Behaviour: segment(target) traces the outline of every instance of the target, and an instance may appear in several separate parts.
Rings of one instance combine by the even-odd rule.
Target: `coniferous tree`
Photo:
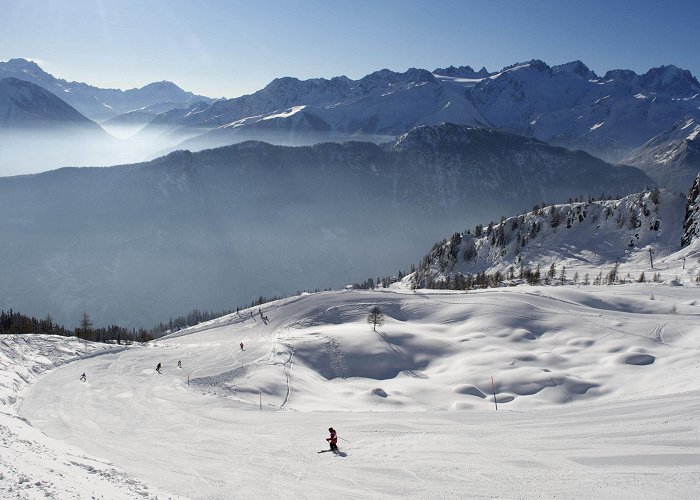
[[[93,335],[93,323],[89,315],[85,310],[81,316],[79,329],[80,331],[79,335],[76,331],[76,336],[85,339],[90,340],[94,340]]]

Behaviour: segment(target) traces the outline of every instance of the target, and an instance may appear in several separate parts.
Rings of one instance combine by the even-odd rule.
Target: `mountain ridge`
[[[301,80],[289,77],[275,79],[259,91],[233,99],[219,100],[208,109],[196,109],[171,118],[159,117],[151,126],[164,126],[182,133],[189,129],[190,137],[178,147],[197,150],[249,139],[259,139],[281,144],[295,144],[304,133],[310,133],[307,143],[351,139],[355,136],[380,142],[399,135],[416,126],[447,121],[461,124],[493,127],[529,136],[571,149],[581,149],[609,161],[619,161],[627,154],[687,114],[700,119],[700,85],[688,71],[672,66],[653,68],[640,76],[629,70],[611,70],[601,79],[580,60],[553,66],[537,59],[511,65],[492,73],[482,68],[478,73],[469,67],[437,69],[432,72],[413,68],[402,73],[385,70],[377,71],[357,80],[341,77]],[[297,119],[290,110],[300,108],[315,122],[323,123],[326,132],[321,134],[305,123],[291,123]],[[278,134],[269,136],[260,124],[270,120],[289,123],[277,126]],[[205,127],[204,134],[195,127]]]
[[[698,224],[698,179],[686,199],[666,190],[650,190],[611,200],[573,200],[566,204],[536,207],[531,211],[463,231],[434,244],[429,253],[422,258],[416,272],[404,278],[405,282],[419,288],[445,288],[460,289],[485,286],[490,278],[496,286],[526,280],[533,284],[547,282],[577,283],[585,278],[588,285],[596,275],[612,272],[607,278],[618,281],[618,269],[654,272],[653,262],[648,259],[653,252],[653,260],[676,264],[687,257],[700,255],[700,247],[695,243]],[[637,281],[637,276],[627,277]]]
[[[2,117],[1,126],[6,129],[18,127],[30,127],[34,125],[45,127],[73,125],[97,131],[102,129],[98,125],[80,113],[73,107],[50,92],[39,86],[29,82],[11,77],[0,79],[0,117]]]
[[[695,118],[688,116],[680,120],[630,153],[621,163],[636,166],[644,171],[658,183],[679,192],[685,192],[700,170],[700,121]]]
[[[612,166],[581,152],[573,152],[509,134],[444,124],[431,126],[447,145],[457,143],[458,149],[428,147],[419,140],[403,141],[402,148],[363,142],[329,143],[297,147],[271,145],[253,141],[200,152],[178,151],[149,162],[105,168],[68,168],[27,176],[0,178],[0,231],[14,243],[0,248],[1,307],[51,313],[56,320],[70,325],[84,309],[99,323],[148,325],[193,308],[231,309],[232,303],[249,303],[252,298],[338,285],[357,275],[374,275],[415,260],[421,249],[465,222],[539,203],[544,198],[559,199],[607,190],[641,189],[652,181],[637,168]],[[46,233],[53,234],[51,246],[39,244]],[[481,135],[490,136],[490,143],[479,147]],[[454,134],[472,139],[448,139]]]
[[[71,104],[71,99],[84,99],[93,107],[103,95],[118,92],[111,97],[109,115],[119,114],[125,98],[132,104],[124,108],[132,113],[106,125],[111,133],[128,141],[124,146],[131,154],[114,155],[109,163],[152,158],[176,149],[203,150],[249,140],[258,140],[283,145],[305,145],[331,141],[359,140],[380,143],[391,141],[417,126],[446,122],[500,129],[575,150],[580,149],[613,163],[625,160],[632,152],[687,117],[700,121],[700,85],[690,72],[672,65],[653,68],[640,75],[630,70],[610,70],[600,77],[579,60],[553,66],[536,59],[507,66],[496,72],[452,67],[429,71],[414,67],[400,73],[383,68],[356,80],[343,76],[302,80],[292,77],[278,77],[254,93],[230,99],[213,100],[182,92],[171,82],[154,82],[142,88],[89,96],[90,85],[78,83],[73,89],[66,81],[54,79],[33,62],[15,59],[0,65],[0,72],[25,67],[25,75],[52,80],[46,85]],[[137,105],[130,96],[144,92],[151,97]],[[170,90],[175,90],[178,96],[166,95]],[[165,94],[155,97],[160,88]]]
[[[19,58],[6,61],[0,61],[0,78],[7,77],[13,77],[33,83],[42,87],[68,103],[90,119],[99,121],[114,117],[125,112],[135,111],[146,106],[169,101],[174,101],[174,106],[186,106],[197,100],[212,100],[211,98],[200,96],[185,91],[170,81],[153,82],[142,87],[125,90],[110,88],[105,89],[81,82],[69,81],[55,77],[45,71],[35,61]]]

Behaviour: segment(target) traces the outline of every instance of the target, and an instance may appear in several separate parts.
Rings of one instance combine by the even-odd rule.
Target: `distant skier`
[[[86,375],[87,374],[83,373],[82,374],[80,377],[80,381],[85,382],[86,382]]]
[[[157,365],[156,370],[159,374],[162,374],[161,369],[161,364],[160,361]]]
[[[181,368],[182,368],[181,360],[178,360],[178,367]]]
[[[241,341],[240,345],[240,349],[243,350],[244,350],[244,345]]]
[[[328,429],[328,430],[330,434],[330,437],[325,439],[330,443],[330,451],[332,451],[335,453],[339,452],[338,451],[337,442],[337,433],[332,427]]]

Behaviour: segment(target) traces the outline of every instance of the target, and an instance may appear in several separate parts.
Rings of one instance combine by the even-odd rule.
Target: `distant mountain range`
[[[43,88],[29,82],[15,78],[2,78],[0,82],[0,130],[29,128],[34,129],[38,128],[53,129],[66,127],[70,128],[92,130],[98,132],[103,132],[98,125],[81,114],[65,102]]]
[[[378,142],[397,136],[416,126],[444,121],[503,129],[574,149],[581,149],[609,161],[619,161],[633,150],[685,117],[700,118],[700,85],[689,72],[673,66],[655,67],[642,76],[631,71],[613,70],[600,77],[579,61],[551,67],[540,60],[510,66],[497,73],[476,72],[469,67],[438,69],[432,72],[419,69],[398,73],[387,70],[377,71],[357,81],[342,77],[301,81],[294,78],[278,78],[258,92],[238,98],[218,101],[203,109],[199,104],[189,112],[166,113],[158,117],[148,128],[164,128],[192,138],[177,146],[196,150],[248,139],[258,139],[282,144],[311,143],[323,140],[373,139]]]
[[[212,102],[211,98],[200,96],[184,91],[172,82],[166,81],[151,83],[141,88],[128,90],[104,89],[80,82],[70,82],[57,78],[41,69],[35,62],[18,58],[0,62],[0,78],[12,77],[31,82],[47,90],[66,102],[88,118],[99,122],[125,113],[159,105],[158,112],[166,111],[170,109],[188,107],[193,103],[201,101]]]
[[[104,168],[61,169],[36,175],[0,178],[0,232],[9,244],[0,246],[0,308],[16,307],[35,315],[50,312],[55,320],[71,326],[85,309],[97,323],[148,325],[196,307],[222,309],[249,302],[259,296],[343,285],[360,275],[374,276],[413,262],[421,250],[441,236],[495,214],[517,212],[543,201],[644,189],[652,181],[637,168],[612,166],[583,152],[573,152],[533,139],[499,131],[447,124],[419,126],[384,146],[363,142],[325,143],[307,147],[285,147],[253,141],[197,153],[177,152],[147,163]]]
[[[553,67],[536,60],[491,72],[464,67],[396,72],[381,70],[358,80],[279,78],[252,95],[214,101],[187,93],[166,82],[124,92],[57,80],[29,61],[14,60],[0,64],[0,111],[0,168],[34,169],[68,165],[121,165],[109,168],[61,169],[29,176],[0,177],[0,233],[8,244],[0,246],[0,308],[15,307],[35,316],[50,312],[59,322],[71,325],[85,309],[98,324],[148,325],[196,307],[222,309],[249,302],[256,297],[341,285],[362,275],[373,277],[410,264],[435,240],[475,224],[542,205],[573,199],[569,207],[532,215],[578,221],[576,201],[640,192],[657,184],[675,189],[676,195],[661,191],[663,208],[697,176],[697,125],[700,121],[700,86],[691,73],[669,65],[641,74],[615,69],[601,78],[579,61]],[[525,241],[510,218],[509,247],[479,256],[483,269],[511,266],[530,251],[532,262],[548,258],[537,251],[556,241],[558,252],[586,252],[585,238],[568,242],[558,230],[516,254],[515,236]],[[664,241],[680,240],[682,229],[671,231],[662,216],[662,229],[642,234],[630,227],[610,235],[611,248],[631,251],[663,234]],[[637,213],[645,200],[594,206],[589,213],[615,213],[617,218],[654,225],[650,215]],[[90,119],[99,116],[105,129],[143,129],[132,137],[116,139]],[[183,147],[193,151],[174,151],[148,162],[132,162]],[[591,225],[584,237],[593,238],[598,225]],[[612,165],[598,157],[633,165]],[[7,74],[11,68],[28,79]]]
[[[382,69],[355,81],[344,76],[312,79],[278,78],[256,93],[231,99],[216,100],[186,92],[168,81],[126,91],[99,88],[55,78],[30,61],[15,59],[0,64],[0,77],[8,76],[27,80],[49,90],[89,118],[99,120],[110,133],[125,140],[90,163],[104,165],[149,158],[180,149],[197,151],[253,139],[283,145],[309,145],[327,141],[366,140],[378,143],[390,141],[417,126],[446,122],[508,131],[572,149],[580,149],[610,162],[630,163],[646,170],[657,183],[678,190],[693,178],[693,170],[700,169],[693,144],[682,144],[674,133],[690,120],[700,122],[700,83],[687,71],[670,65],[653,68],[641,76],[629,70],[613,70],[600,77],[580,61],[552,66],[538,60],[511,65],[497,72],[461,67],[438,68],[432,71],[413,69],[400,73]],[[80,164],[77,160],[52,165]],[[30,158],[32,152],[19,151]]]
[[[36,165],[77,164],[90,163],[119,147],[114,138],[103,130],[98,124],[87,118],[65,102],[43,88],[30,82],[13,78],[1,78],[0,83],[0,167],[0,171],[23,172],[25,168],[33,171]]]
[[[104,165],[136,161],[150,156],[163,146],[125,140],[154,119],[158,114],[172,109],[189,107],[193,102],[212,103],[212,99],[186,92],[170,82],[152,83],[141,88],[128,90],[102,89],[83,83],[58,79],[42,70],[36,63],[22,59],[14,59],[0,63],[0,175],[34,172],[65,166]]]

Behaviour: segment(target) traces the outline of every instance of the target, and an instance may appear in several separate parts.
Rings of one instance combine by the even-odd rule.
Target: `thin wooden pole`
[[[492,383],[492,388],[493,392],[494,400],[496,410],[497,412],[497,402],[495,388],[495,384],[493,378],[494,377],[491,377]]]

